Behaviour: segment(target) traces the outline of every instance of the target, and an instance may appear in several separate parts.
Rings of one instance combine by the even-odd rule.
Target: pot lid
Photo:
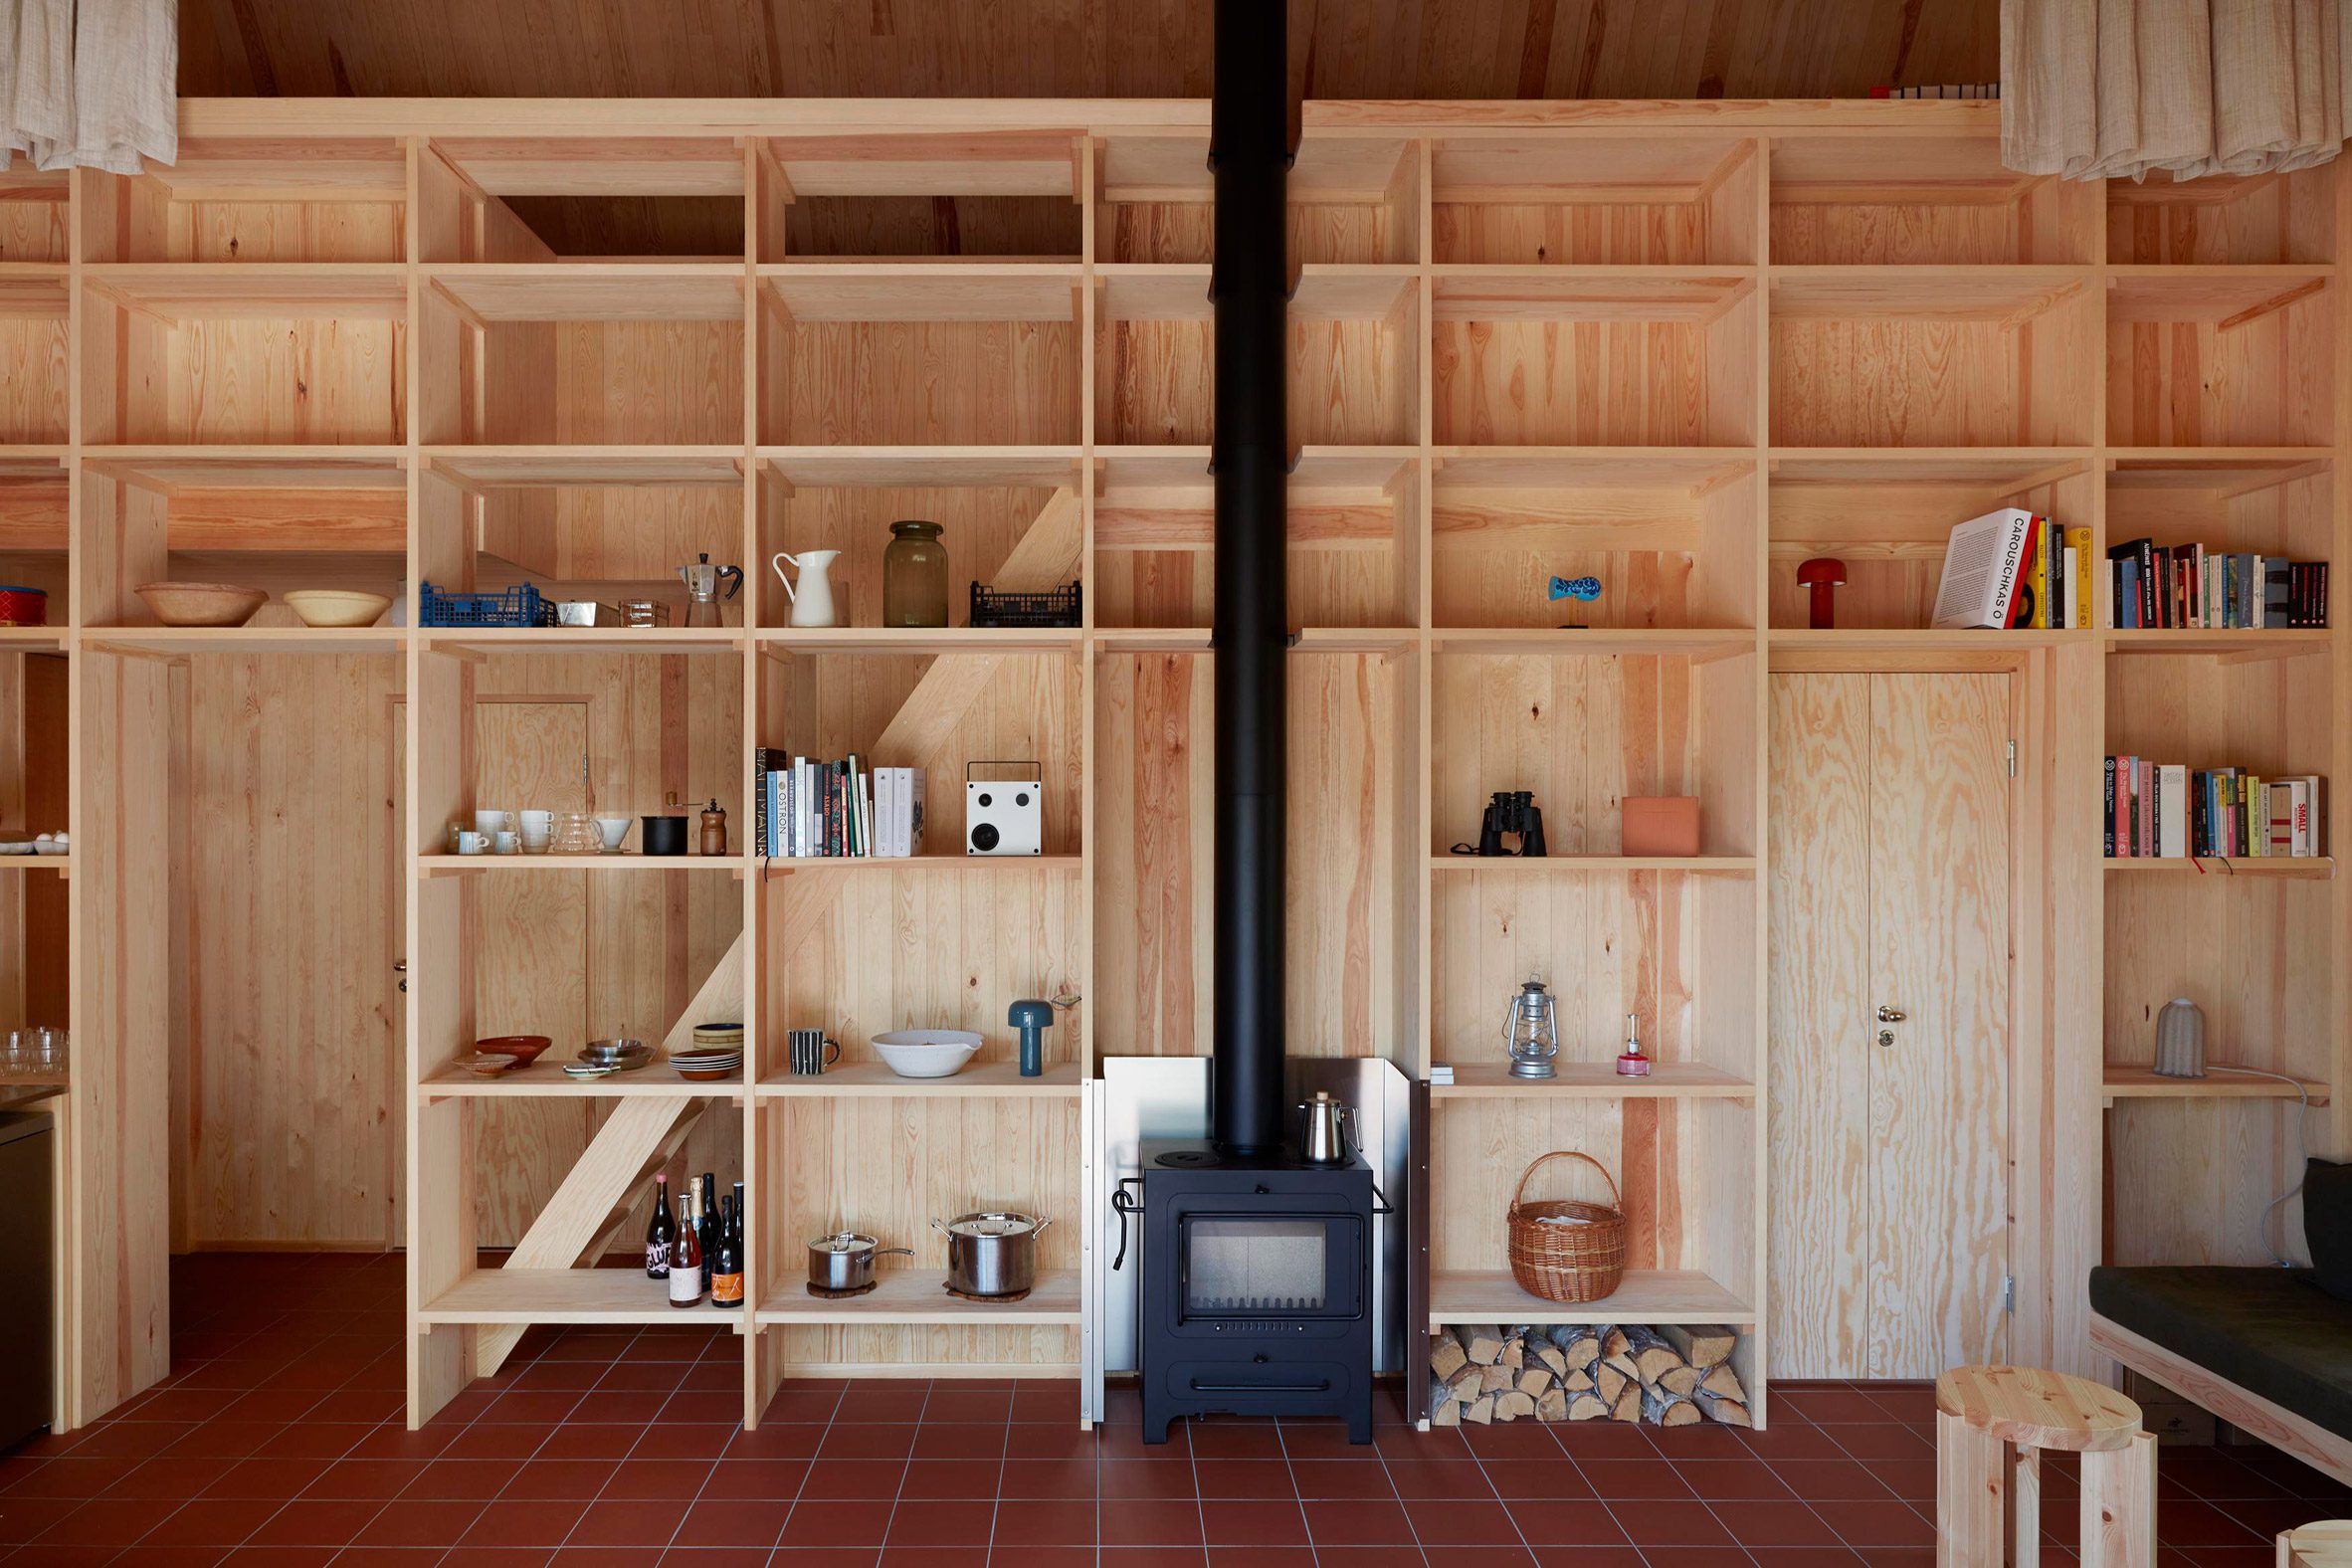
[[[1040,1227],[1035,1217],[1013,1212],[980,1212],[960,1216],[948,1224],[946,1231],[952,1236],[982,1238],[1000,1238],[1034,1234]]]
[[[872,1251],[878,1244],[876,1238],[858,1233],[842,1233],[812,1241],[808,1245],[812,1251],[835,1254],[851,1254]]]

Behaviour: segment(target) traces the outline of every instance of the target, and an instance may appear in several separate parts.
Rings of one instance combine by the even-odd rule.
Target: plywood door
[[[1999,1359],[2005,1348],[2008,1243],[2009,873],[2009,688],[2007,676],[1778,675],[1772,681],[1770,1016],[1773,1059],[1771,1278],[1776,1375],[1924,1378],[1958,1363]],[[1877,1022],[1881,1005],[1906,1015],[1898,1022]]]
[[[1926,1378],[1955,1365],[2001,1361],[2007,1348],[2004,1283],[2008,1275],[2009,838],[2009,678],[2004,675],[1882,675],[1872,679],[1870,745],[1870,1008],[1887,1005],[1907,1015],[1871,1035],[1894,1043],[1868,1049],[1871,1128],[1868,1378]]]

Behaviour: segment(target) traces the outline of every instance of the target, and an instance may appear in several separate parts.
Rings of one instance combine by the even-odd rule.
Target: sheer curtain
[[[2018,171],[2087,179],[2139,175],[2162,168],[2183,177],[2214,173],[2254,173],[2298,168],[2334,157],[2345,136],[2345,84],[2352,71],[2352,27],[2341,19],[2342,0],[2002,0],[2003,162]]]
[[[122,173],[138,172],[142,155],[168,164],[176,158],[176,0],[0,0],[0,169],[24,152],[42,169],[88,166]]]

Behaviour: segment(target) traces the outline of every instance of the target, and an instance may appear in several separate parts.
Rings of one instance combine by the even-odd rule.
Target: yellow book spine
[[[2067,543],[2073,554],[2073,584],[2075,603],[2074,626],[2087,630],[2094,626],[2094,600],[2092,560],[2092,529],[2087,526],[2075,526],[2066,530]]]
[[[2051,626],[2047,545],[2049,526],[2046,520],[2039,530],[2030,568],[2029,582],[2033,600],[2033,608],[2029,624],[2036,629],[2047,629]]]

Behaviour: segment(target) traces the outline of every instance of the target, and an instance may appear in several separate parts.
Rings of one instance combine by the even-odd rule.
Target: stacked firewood
[[[1459,1324],[1433,1332],[1430,1348],[1432,1423],[1442,1427],[1532,1419],[1548,1422],[1602,1420],[1675,1427],[1709,1421],[1737,1427],[1751,1426],[1743,1385],[1731,1364],[1738,1330],[1722,1325],[1526,1325]]]

